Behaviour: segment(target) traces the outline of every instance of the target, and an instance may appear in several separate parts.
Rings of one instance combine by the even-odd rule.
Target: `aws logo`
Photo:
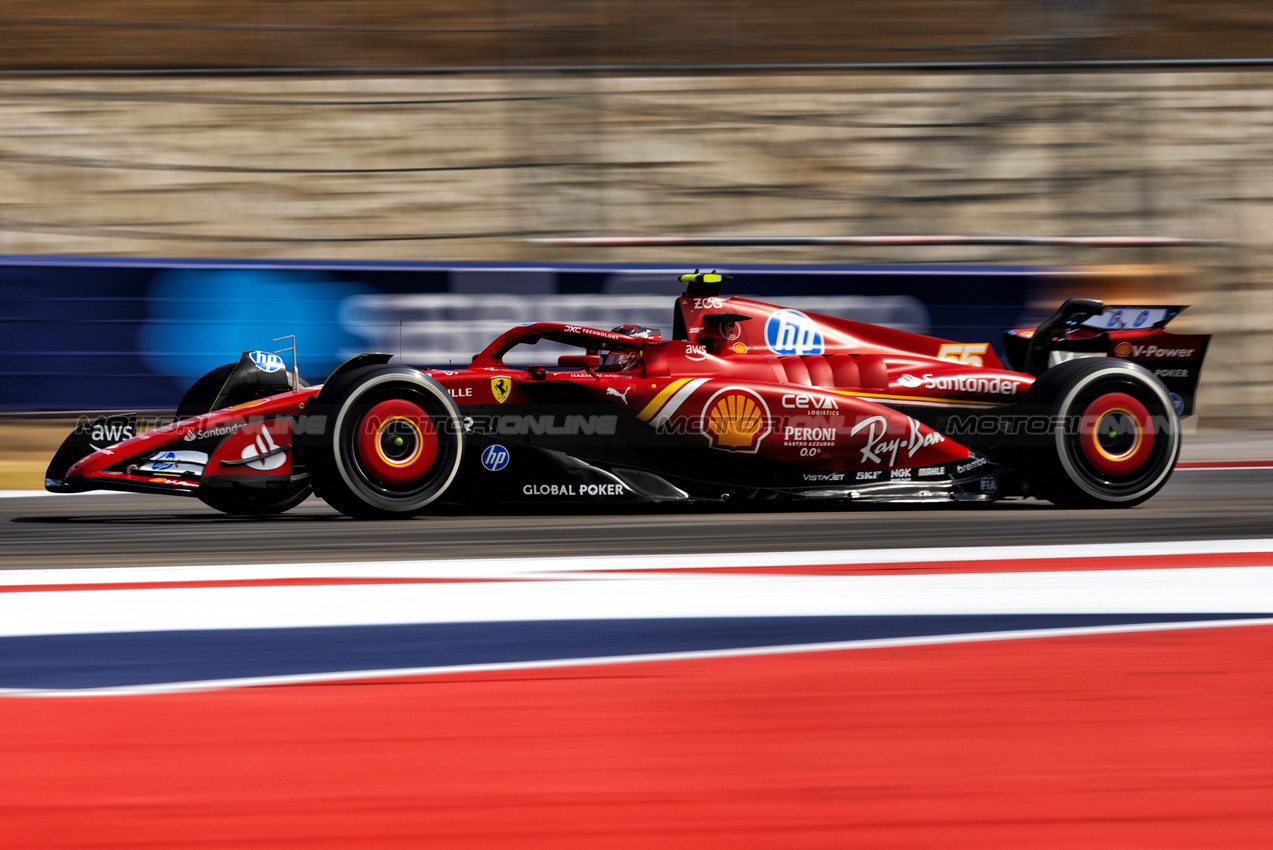
[[[762,398],[749,390],[739,387],[729,387],[718,392],[710,398],[704,408],[700,429],[714,448],[749,453],[758,451],[761,441],[772,429],[768,407]]]

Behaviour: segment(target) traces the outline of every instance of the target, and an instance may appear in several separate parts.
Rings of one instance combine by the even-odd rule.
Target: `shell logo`
[[[1122,341],[1115,346],[1113,353],[1118,357],[1127,357],[1132,351],[1132,345],[1128,342]]]
[[[753,392],[739,387],[730,387],[717,392],[705,405],[701,428],[713,448],[745,452],[756,452],[761,441],[771,430],[769,410],[764,400]]]

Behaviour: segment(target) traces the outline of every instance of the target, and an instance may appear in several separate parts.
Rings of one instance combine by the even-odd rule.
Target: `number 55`
[[[942,344],[937,355],[938,359],[979,367],[983,366],[983,357],[988,347],[988,343],[972,344],[956,344]]]

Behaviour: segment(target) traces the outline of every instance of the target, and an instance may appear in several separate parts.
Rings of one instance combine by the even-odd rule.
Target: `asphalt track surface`
[[[492,514],[453,512],[396,522],[360,522],[343,517],[315,498],[282,516],[261,519],[228,517],[188,498],[113,494],[0,498],[0,569],[468,558],[857,549],[900,547],[1026,545],[1273,537],[1273,469],[1178,470],[1162,492],[1133,509],[1067,510],[1032,500],[985,505],[800,507],[778,510],[763,506],[706,509],[664,508],[582,509],[576,506],[547,506],[541,511]]]
[[[195,500],[115,494],[0,498],[0,569],[207,565],[207,570],[148,571],[155,588],[47,587],[59,573],[8,573],[1,630],[33,616],[50,635],[4,639],[0,660],[29,672],[109,673],[136,659],[118,641],[141,641],[147,621],[165,617],[218,641],[213,615],[238,629],[255,616],[247,660],[262,660],[266,638],[283,639],[285,618],[310,616],[320,602],[364,616],[433,600],[439,619],[463,615],[471,648],[491,645],[492,624],[455,606],[467,597],[483,616],[498,599],[609,599],[624,605],[773,606],[786,597],[872,609],[871,587],[897,587],[894,604],[915,612],[962,604],[977,618],[1001,609],[1067,610],[1062,592],[1079,593],[1093,611],[1119,605],[1160,615],[1152,629],[853,648],[491,669],[130,695],[0,698],[0,815],[6,848],[272,847],[831,848],[1267,847],[1273,824],[1268,801],[1273,782],[1273,680],[1267,661],[1273,649],[1273,470],[1180,470],[1157,498],[1131,510],[1068,511],[1040,503],[904,508],[600,511],[557,508],[497,516],[453,513],[384,524],[348,520],[314,499],[282,518],[225,518]],[[811,566],[768,574],[503,577],[506,581],[433,580],[437,564],[416,565],[426,583],[218,586],[226,565],[309,564],[304,575],[321,575],[324,563],[420,559],[877,549],[936,546],[926,574],[854,576]],[[1054,558],[1047,544],[1095,544],[1095,551],[1057,565],[1017,559],[987,565],[958,546],[1022,546]],[[1255,612],[1250,623],[1173,627],[1171,611]],[[188,668],[224,657],[171,642],[182,635],[169,629],[152,642]],[[1226,556],[1167,555],[1155,544],[1223,540],[1205,545]],[[1024,605],[1007,601],[1012,586],[1043,588]],[[720,618],[714,635],[737,643],[738,627]],[[498,610],[547,616],[543,607],[502,604]],[[37,642],[58,651],[39,657],[20,648]],[[65,649],[73,644],[98,654],[87,662]],[[343,649],[357,629],[331,630]],[[375,581],[391,565],[375,563],[363,571]],[[119,636],[83,618],[117,621]],[[264,576],[293,568],[242,567]],[[972,581],[987,592],[951,593]],[[577,653],[606,652],[587,642]],[[1226,607],[1205,606],[1218,593]]]

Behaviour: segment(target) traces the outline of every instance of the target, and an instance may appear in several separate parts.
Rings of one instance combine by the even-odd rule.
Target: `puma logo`
[[[608,387],[606,395],[613,395],[620,398],[622,402],[626,404],[626,395],[630,392],[631,388],[630,386],[621,393],[613,387]]]

